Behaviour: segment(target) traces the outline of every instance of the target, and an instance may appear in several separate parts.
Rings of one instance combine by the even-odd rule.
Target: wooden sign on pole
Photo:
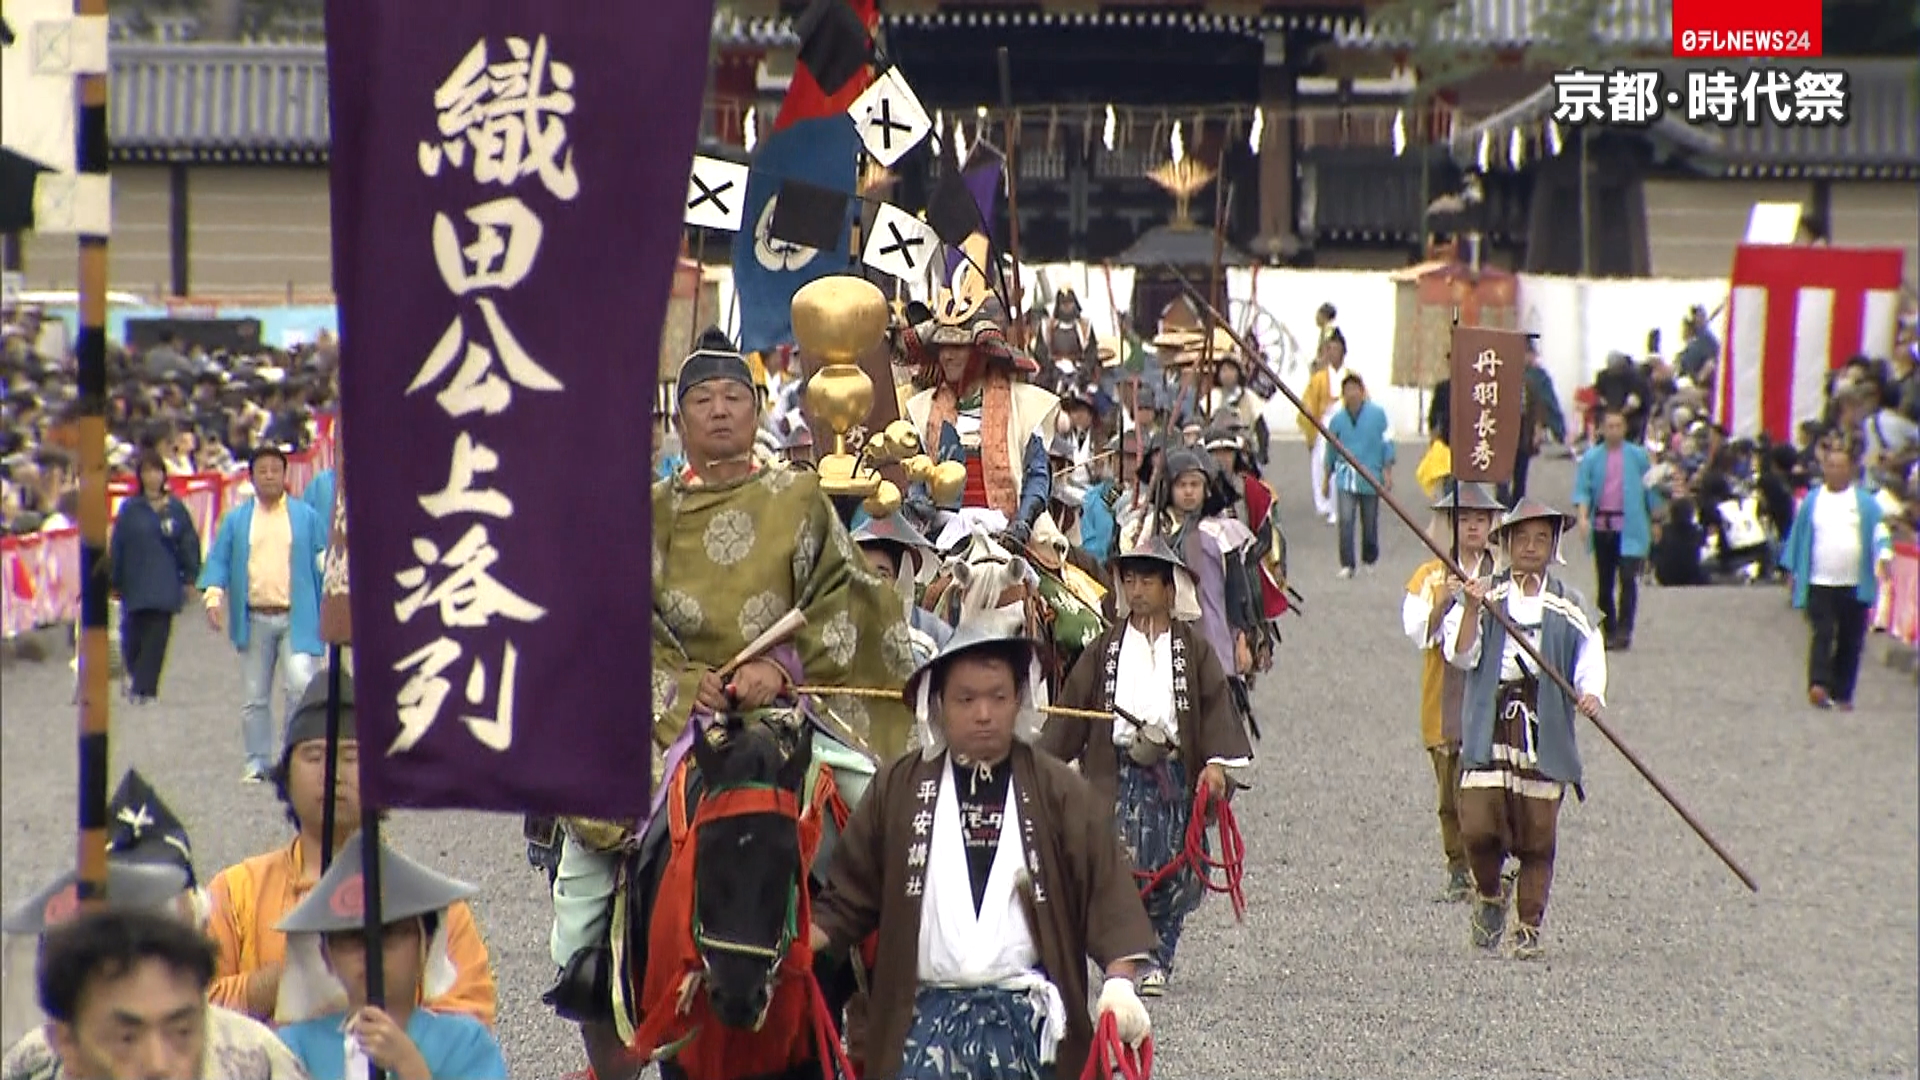
[[[1452,331],[1450,408],[1453,475],[1458,482],[1506,483],[1512,476],[1518,451],[1527,358],[1527,336],[1524,332],[1483,327],[1455,326]]]

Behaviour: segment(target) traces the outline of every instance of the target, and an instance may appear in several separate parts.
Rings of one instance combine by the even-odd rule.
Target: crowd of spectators
[[[1856,356],[1829,377],[1822,416],[1800,425],[1791,443],[1775,443],[1767,437],[1734,438],[1712,418],[1714,391],[1721,374],[1721,349],[1704,310],[1695,307],[1684,320],[1682,349],[1670,360],[1658,354],[1656,332],[1647,359],[1637,362],[1624,352],[1614,352],[1588,392],[1594,412],[1617,408],[1627,419],[1630,439],[1644,443],[1655,464],[1647,482],[1663,497],[1655,515],[1655,540],[1649,570],[1661,584],[1694,585],[1776,579],[1775,554],[1791,527],[1798,498],[1820,479],[1819,447],[1839,441],[1860,449],[1866,485],[1879,501],[1896,540],[1911,541],[1920,522],[1920,350],[1913,314],[1903,316],[1891,358]]]
[[[316,436],[315,415],[332,408],[338,349],[325,333],[315,343],[290,350],[261,347],[242,354],[210,349],[166,335],[144,350],[110,346],[108,358],[108,462],[111,476],[128,476],[142,452],[151,449],[163,460],[170,475],[229,473],[243,466],[256,447],[270,443],[290,452],[305,449]],[[76,368],[62,336],[42,336],[41,314],[30,308],[10,315],[0,334],[0,530],[14,535],[71,526],[76,515],[78,475],[73,417],[77,402]]]

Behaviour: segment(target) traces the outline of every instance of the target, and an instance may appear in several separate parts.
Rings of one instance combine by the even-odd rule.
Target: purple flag
[[[372,805],[634,818],[648,810],[651,737],[647,664],[651,640],[650,501],[642,478],[658,369],[651,357],[662,334],[706,76],[712,0],[655,0],[639,18],[631,5],[527,0],[327,0],[333,261],[341,323],[343,411],[356,434],[349,515],[358,740],[364,745],[363,794]]]
[[[993,242],[999,192],[1002,186],[1002,174],[1003,160],[996,154],[985,163],[973,162],[962,174],[962,183],[972,197],[980,213],[981,230],[988,237],[990,249],[997,250]],[[965,259],[958,249],[949,247],[946,257],[946,273],[949,280]],[[977,149],[971,158],[977,159],[983,155]]]

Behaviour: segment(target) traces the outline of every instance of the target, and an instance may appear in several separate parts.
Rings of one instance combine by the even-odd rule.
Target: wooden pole
[[[337,824],[338,757],[341,739],[342,647],[338,644],[328,644],[327,693],[325,718],[325,760],[323,778],[323,790],[326,794],[322,812],[323,835],[321,841],[320,865],[322,874],[330,866],[334,853]]]
[[[1224,136],[1216,167],[1216,200],[1214,212],[1213,248],[1209,283],[1208,304],[1219,308],[1222,286],[1226,217],[1230,203],[1230,186],[1224,175],[1226,154]],[[1211,421],[1211,396],[1215,371],[1213,319],[1205,318],[1202,322],[1206,327],[1202,364],[1196,383],[1195,412]]]
[[[109,518],[106,451],[108,236],[81,234],[78,241],[79,328],[76,343],[77,358],[81,604],[78,645],[79,679],[77,901],[89,907],[105,902],[107,884],[108,779],[111,683],[109,671],[109,569],[108,562]],[[76,132],[76,173],[105,179],[109,173],[108,74],[79,75]],[[75,0],[75,16],[107,18],[106,0]]]
[[[381,819],[378,809],[363,803],[361,826],[363,865],[364,911],[362,928],[365,945],[365,984],[368,1005],[384,1009],[387,1004],[384,970],[382,887],[381,881],[382,859]],[[369,1060],[367,1080],[386,1080],[386,1071]]]
[[[1024,292],[1020,275],[1019,213],[1017,199],[1018,173],[1017,127],[1018,115],[1012,103],[1009,51],[1006,46],[999,46],[997,52],[999,87],[1004,112],[1003,123],[1004,158],[1003,173],[1007,189],[1007,201],[1009,221],[1008,248],[1013,264],[1013,277],[1008,290],[1008,299],[1014,310],[1008,312],[1014,347],[1022,349],[1028,348],[1025,317]]]
[[[1470,579],[1463,569],[1403,507],[1397,498],[1380,484],[1378,477],[1331,434],[1322,421],[1307,410],[1298,395],[1269,368],[1258,354],[1251,354],[1250,362],[1261,367],[1279,390],[1310,422],[1331,451],[1339,454],[1379,494],[1382,501],[1446,567],[1449,573],[1464,581]],[[1758,892],[1757,882],[1709,832],[1601,717],[1596,716],[1587,718],[1708,847],[1751,891]],[[1572,700],[1580,695],[1565,674],[1552,667],[1500,606],[1490,603],[1482,608],[1495,619],[1541,673]],[[1205,303],[1195,287],[1174,266],[1162,264],[1195,302]]]

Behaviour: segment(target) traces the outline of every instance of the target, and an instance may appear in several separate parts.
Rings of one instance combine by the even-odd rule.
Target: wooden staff
[[[1272,380],[1280,393],[1306,417],[1323,440],[1379,493],[1381,500],[1443,564],[1451,575],[1463,581],[1471,578],[1460,565],[1420,526],[1392,493],[1381,486],[1378,478],[1329,431],[1320,418],[1312,415],[1297,394],[1266,366],[1263,358],[1238,341],[1251,360]],[[1587,718],[1695,833],[1751,891],[1758,892],[1757,883],[1600,716]],[[1550,665],[1499,604],[1486,604],[1482,609],[1495,619],[1541,673],[1572,701],[1581,696],[1566,675]],[[1200,297],[1193,285],[1172,264],[1162,264],[1191,298],[1205,306],[1208,312],[1218,319],[1218,313]]]
[[[1115,455],[1119,451],[1115,449],[1109,449],[1092,456],[1086,462],[1066,466],[1053,472],[1052,477],[1056,479],[1068,475],[1083,464],[1089,465]]]
[[[1209,285],[1209,305],[1221,295],[1227,211],[1230,205],[1230,184],[1224,179],[1226,149],[1224,136],[1216,169],[1216,202],[1214,212],[1213,249]],[[1211,420],[1211,392],[1214,380],[1214,319],[1208,317],[1201,369],[1196,380],[1196,412]]]
[[[794,687],[796,692],[817,697],[832,695],[855,697],[900,700],[905,690],[879,687],[859,687],[826,685],[814,686]],[[1115,718],[1114,712],[1078,709],[1062,706],[1043,706],[1038,710],[1048,715],[1089,720],[1111,720]]]
[[[77,901],[87,909],[105,903],[107,890],[108,788],[111,680],[109,670],[109,502],[106,452],[108,235],[81,234],[78,239],[79,328],[75,349],[77,361],[77,436],[80,466],[79,491],[81,602],[77,655],[79,667]],[[76,121],[76,173],[106,183],[109,171],[108,73],[78,76],[79,106]],[[106,0],[76,0],[75,15],[104,21],[108,16]]]
[[[1013,278],[1008,293],[1009,306],[1015,309],[1008,312],[1015,348],[1028,348],[1020,267],[1019,215],[1017,200],[1017,150],[1016,143],[1018,114],[1013,108],[1012,101],[1009,52],[1007,46],[998,46],[997,57],[1000,95],[1004,113],[1003,121],[1004,159],[1003,174],[1006,185],[1009,224],[1008,235],[1008,251],[1013,263]]]

